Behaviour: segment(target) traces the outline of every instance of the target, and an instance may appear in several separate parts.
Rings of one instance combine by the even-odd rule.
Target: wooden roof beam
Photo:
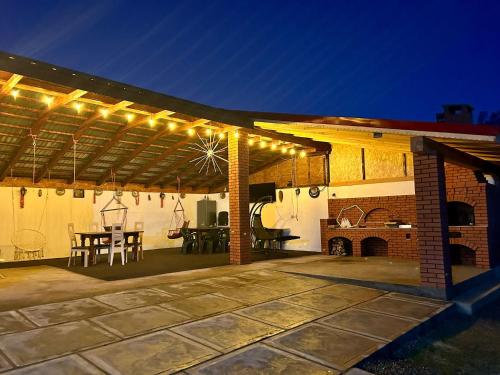
[[[170,111],[161,111],[149,116],[144,116],[129,123],[119,130],[106,144],[102,146],[100,150],[85,162],[81,167],[77,168],[76,173],[76,179],[82,175],[90,166],[108,152],[108,150],[118,143],[129,130],[134,128],[145,124],[152,119],[153,121],[162,118],[168,114],[174,113]]]
[[[470,169],[493,174],[500,176],[500,166],[487,161],[444,144],[423,136],[411,137],[411,150],[413,153],[430,154],[441,154],[446,162]]]
[[[5,83],[0,90],[0,97],[2,97],[7,96],[23,77],[22,75],[16,74],[12,74],[12,75]]]
[[[80,125],[78,129],[73,135],[72,139],[67,141],[59,151],[55,152],[48,162],[43,168],[36,178],[35,182],[39,182],[46,174],[49,170],[53,168],[58,162],[71,148],[74,144],[74,141],[78,141],[86,130],[91,127],[94,123],[104,116],[101,110],[102,109],[98,109],[87,119]],[[107,107],[106,110],[108,111],[106,116],[120,110],[122,110],[134,103],[127,101],[122,101],[110,107]]]
[[[67,94],[58,98],[50,105],[46,109],[42,111],[34,122],[31,126],[30,130],[32,135],[38,135],[43,126],[46,122],[51,114],[57,109],[62,106],[86,94],[87,92],[83,90],[75,90]],[[19,159],[32,144],[33,140],[29,137],[27,137],[22,141],[20,146],[8,163],[0,173],[0,182],[7,176],[8,172],[16,163]]]
[[[185,125],[179,128],[180,129],[171,130],[167,127],[164,129],[159,131],[144,142],[135,150],[131,154],[115,163],[111,169],[115,172],[121,168],[125,164],[131,161],[146,149],[159,139],[166,135],[173,133],[181,132],[198,125],[208,122],[208,120],[201,119]],[[102,185],[111,174],[110,172],[106,172],[105,174],[101,176],[97,182],[97,185]]]
[[[191,163],[181,168],[178,167],[179,163],[183,163],[187,161],[191,160],[196,153],[195,154],[194,152],[189,154],[184,157],[179,159],[176,161],[177,165],[177,168],[172,169],[168,170],[168,169],[158,175],[154,177],[149,181],[145,184],[145,187],[149,187],[158,183],[162,182],[163,179],[167,176],[173,173],[178,174],[183,172],[193,167]]]

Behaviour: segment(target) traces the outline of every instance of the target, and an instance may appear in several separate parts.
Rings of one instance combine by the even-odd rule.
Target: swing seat
[[[176,228],[176,229],[169,230],[167,234],[167,238],[172,239],[177,239],[182,238],[182,236],[181,229],[184,229],[188,227],[189,225],[189,221],[184,221],[184,222],[181,228]]]

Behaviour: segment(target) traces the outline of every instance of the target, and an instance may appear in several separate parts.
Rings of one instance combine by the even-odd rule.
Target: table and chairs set
[[[119,253],[123,266],[128,260],[128,254],[130,249],[133,261],[137,261],[144,259],[143,248],[143,240],[144,226],[143,222],[135,222],[133,230],[124,229],[121,224],[114,224],[110,226],[105,226],[103,230],[99,230],[99,226],[96,222],[91,225],[90,231],[82,232],[75,232],[73,223],[68,224],[68,233],[71,245],[68,263],[68,268],[71,264],[71,260],[76,265],[76,257],[80,254],[84,268],[97,263],[100,257],[105,251],[108,263],[112,266],[114,258],[114,254]],[[81,237],[79,242],[77,236]]]

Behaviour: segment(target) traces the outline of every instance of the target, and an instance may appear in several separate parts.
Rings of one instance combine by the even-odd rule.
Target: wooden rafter
[[[84,163],[81,167],[77,168],[75,176],[77,178],[81,176],[85,170],[89,168],[92,164],[98,160],[103,156],[117,143],[123,138],[128,131],[132,129],[147,123],[151,118],[153,121],[173,113],[174,112],[168,111],[162,111],[149,116],[145,116],[133,121],[125,126],[121,129],[96,153]]]
[[[36,182],[39,182],[51,168],[53,168],[58,162],[71,148],[74,144],[74,141],[78,141],[86,130],[92,126],[98,120],[103,117],[103,113],[98,109],[86,120],[79,126],[77,131],[73,135],[72,139],[68,140],[59,151],[55,152],[54,154],[43,168],[36,178]],[[134,103],[127,101],[122,101],[112,106],[107,108],[108,115],[120,110],[122,110]]]
[[[83,90],[75,90],[67,94],[56,99],[48,108],[41,112],[37,118],[31,126],[30,130],[32,135],[38,135],[38,134],[49,117],[56,109],[86,94],[87,92]],[[25,152],[32,144],[32,140],[30,137],[26,137],[7,165],[0,173],[0,182],[7,176],[8,172]]]
[[[18,83],[23,77],[22,75],[14,74],[12,74],[12,75],[6,82],[2,87],[0,90],[0,97],[7,96],[10,92]]]
[[[176,168],[171,169],[167,169],[159,174],[153,177],[152,179],[145,183],[145,187],[149,187],[162,182],[165,177],[173,173],[177,175],[187,170],[192,168],[191,164],[179,167],[179,165],[187,161],[191,160],[196,153],[194,152],[189,154],[184,157],[177,160],[176,163]]]
[[[122,182],[122,186],[124,186],[128,183],[132,181],[137,177],[146,172],[161,162],[167,157],[173,154],[181,147],[192,141],[188,139],[185,139],[174,144],[168,148],[161,154],[149,162],[142,166],[137,169],[133,174],[128,177]]]
[[[164,129],[159,131],[155,134],[151,136],[144,142],[135,150],[124,158],[116,162],[111,169],[115,172],[121,168],[125,164],[131,161],[146,149],[158,140],[163,137],[174,132],[182,132],[192,127],[206,123],[209,120],[201,119],[185,125],[175,130],[171,130],[167,127]],[[97,185],[102,185],[111,174],[110,172],[106,172],[103,176],[101,176],[97,182]]]

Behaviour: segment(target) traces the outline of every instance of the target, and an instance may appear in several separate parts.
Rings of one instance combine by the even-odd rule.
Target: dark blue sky
[[[0,27],[0,49],[184,98],[220,107],[265,111],[400,119],[433,120],[442,103],[469,103],[479,110],[500,110],[500,1],[373,1],[296,0],[280,1],[225,1],[221,0],[145,1],[9,1],[3,0]]]

